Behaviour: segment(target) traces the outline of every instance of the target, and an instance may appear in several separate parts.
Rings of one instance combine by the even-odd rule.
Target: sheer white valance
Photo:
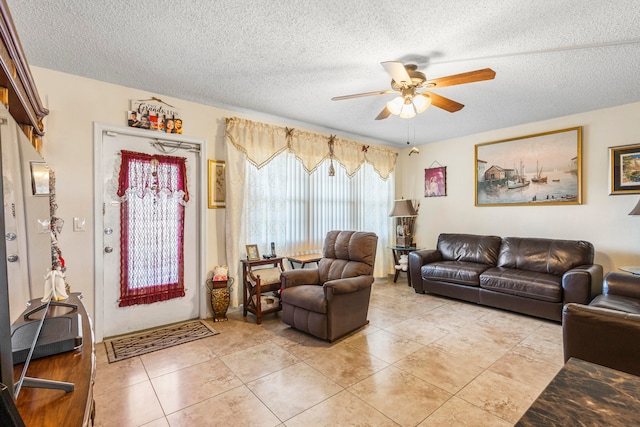
[[[310,173],[314,171],[324,159],[331,158],[331,153],[329,141],[333,141],[333,160],[342,165],[345,169],[347,174],[351,176],[361,167],[364,162],[370,163],[382,179],[386,180],[395,167],[397,152],[386,148],[369,146],[357,141],[333,136],[329,136],[290,128],[275,126],[234,117],[226,120],[226,137],[237,149],[243,152],[249,162],[260,168],[280,153],[287,150],[295,155],[302,163],[306,171]]]

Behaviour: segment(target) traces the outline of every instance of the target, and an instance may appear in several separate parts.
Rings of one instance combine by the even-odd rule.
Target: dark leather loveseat
[[[587,304],[597,295],[601,293],[603,272],[601,265],[593,264],[594,249],[591,243],[584,241],[530,238],[488,236],[465,234],[440,234],[436,249],[415,251],[409,253],[409,264],[411,284],[417,293],[428,292],[561,322],[563,305],[570,302]]]

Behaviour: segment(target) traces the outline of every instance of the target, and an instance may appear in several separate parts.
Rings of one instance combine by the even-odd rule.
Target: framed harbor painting
[[[475,145],[475,206],[561,205],[582,203],[581,127],[565,129],[479,144]]]
[[[610,147],[610,170],[611,190],[610,194],[631,194],[640,193],[640,145],[625,145],[627,146]]]

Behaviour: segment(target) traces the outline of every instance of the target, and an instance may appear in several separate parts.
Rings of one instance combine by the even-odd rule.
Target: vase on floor
[[[211,305],[213,313],[213,321],[216,322],[227,321],[228,319],[226,314],[230,303],[230,291],[233,280],[230,276],[227,280],[222,280],[210,281],[211,285]]]

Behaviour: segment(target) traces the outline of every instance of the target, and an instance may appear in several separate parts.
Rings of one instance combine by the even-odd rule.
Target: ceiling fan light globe
[[[412,118],[416,116],[416,111],[413,104],[411,103],[407,103],[409,104],[404,104],[399,115],[402,118]]]
[[[428,95],[420,94],[416,96],[415,96],[413,100],[413,103],[415,107],[417,113],[421,113],[425,111],[431,104],[431,99]]]
[[[398,96],[386,104],[387,108],[391,113],[395,115],[399,115],[404,104],[404,102],[403,98]]]

